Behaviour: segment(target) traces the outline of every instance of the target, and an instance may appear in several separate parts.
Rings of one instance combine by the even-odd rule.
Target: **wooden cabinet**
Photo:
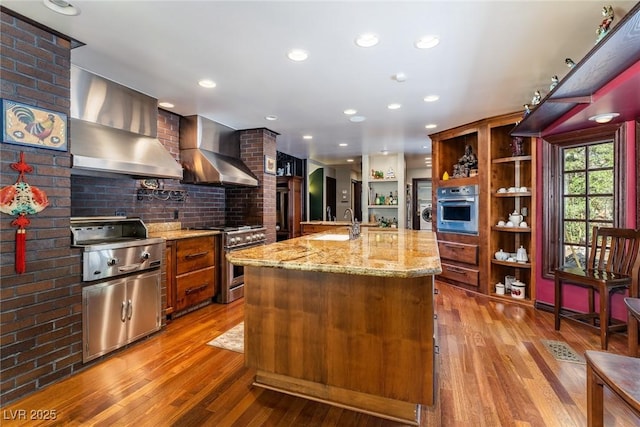
[[[300,225],[302,213],[302,178],[294,176],[277,177],[277,187],[276,192],[277,196],[276,203],[276,216],[277,214],[276,224],[278,228],[277,233],[277,240],[284,240],[301,236],[301,230]]]
[[[439,278],[456,283],[477,288],[480,286],[479,254],[479,246],[475,244],[461,243],[453,241],[439,240],[438,245],[442,267],[442,272]]]
[[[167,302],[165,314],[174,314],[212,300],[218,290],[217,264],[216,266],[219,236],[205,236],[173,240],[167,242]]]
[[[532,138],[523,137],[516,140],[509,135],[514,126],[510,125],[491,127],[491,171],[489,187],[490,200],[489,267],[489,292],[495,296],[495,284],[499,282],[505,283],[507,275],[526,284],[525,301],[533,302],[535,294],[535,248],[536,208],[535,204],[536,184],[534,180],[536,157]],[[494,254],[501,249],[509,255],[509,260],[497,260]],[[526,251],[527,260],[517,260],[517,249]],[[514,213],[522,216],[521,223],[510,222],[510,216]],[[511,298],[508,288],[504,298]],[[515,147],[517,141],[519,147]]]
[[[165,262],[166,266],[166,290],[165,309],[164,313],[166,317],[170,315],[175,311],[175,294],[176,290],[175,285],[175,256],[176,244],[175,240],[168,240],[166,246],[166,254],[165,252],[166,260]]]
[[[524,155],[513,156],[511,131],[522,116],[520,112],[485,119],[432,135],[433,155],[434,217],[437,217],[437,188],[444,187],[479,185],[479,210],[478,219],[479,229],[478,236],[439,232],[435,221],[434,228],[437,233],[444,271],[438,278],[467,289],[495,295],[495,283],[504,282],[506,276],[513,276],[526,284],[526,302],[532,302],[535,297],[534,255],[535,251],[535,153],[531,138],[523,138]],[[469,145],[478,160],[478,170],[472,176],[454,177],[454,168]],[[500,249],[513,255],[521,246],[526,250],[529,260],[523,263],[496,260],[493,254]],[[500,220],[508,221],[508,215],[515,211],[526,214],[524,219],[528,227],[501,227],[497,225]],[[505,188],[507,193],[498,193],[499,188]],[[449,179],[444,179],[445,172]]]

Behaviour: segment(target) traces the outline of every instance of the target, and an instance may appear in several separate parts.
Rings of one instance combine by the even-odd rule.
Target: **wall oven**
[[[437,204],[436,223],[438,232],[469,234],[478,235],[479,200],[478,185],[468,185],[470,186],[448,187],[444,187],[438,188],[437,195]]]

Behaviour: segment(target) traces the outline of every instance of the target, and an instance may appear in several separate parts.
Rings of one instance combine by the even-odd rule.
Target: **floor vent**
[[[566,343],[561,341],[545,340],[541,340],[542,342],[556,360],[565,361],[582,364],[586,364],[584,358],[577,353]]]

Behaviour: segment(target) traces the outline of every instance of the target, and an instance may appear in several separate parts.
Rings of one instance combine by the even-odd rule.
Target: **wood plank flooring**
[[[162,332],[117,353],[74,376],[2,408],[1,426],[39,425],[100,426],[396,426],[400,424],[251,386],[254,373],[243,366],[243,355],[209,346],[205,344],[243,319],[243,304],[241,300],[228,305],[210,305],[171,322]],[[565,341],[578,353],[599,348],[599,334],[574,323],[563,322],[560,332],[553,331],[553,314],[515,304],[499,302],[440,283],[436,303],[440,352],[436,362],[439,380],[437,404],[423,409],[423,426],[586,426],[586,394],[585,365],[555,360],[540,339]],[[605,425],[613,427],[640,426],[640,420],[610,393],[605,391]],[[612,336],[609,351],[626,354],[626,337],[618,334]],[[55,411],[56,420],[32,420],[31,415],[45,415],[47,411]]]

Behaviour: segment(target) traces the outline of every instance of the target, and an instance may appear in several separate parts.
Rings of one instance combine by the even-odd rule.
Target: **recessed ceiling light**
[[[591,117],[587,120],[594,121],[601,124],[606,123],[608,123],[621,114],[618,113],[606,113],[602,114],[599,114]]]
[[[340,148],[341,147],[345,147],[349,145],[346,143],[339,143]]]
[[[279,118],[275,115],[269,115],[265,116],[265,119],[269,121],[274,121],[278,119]]]
[[[391,110],[401,109],[401,104],[397,103],[390,103],[392,104],[388,104],[387,108]]]
[[[158,106],[165,108],[174,108],[175,106],[175,105],[169,102],[166,102],[162,101],[164,102],[159,102]]]
[[[382,149],[381,152],[383,155],[388,155],[389,153],[387,149]]]
[[[347,115],[353,115],[357,113],[357,110],[353,109],[346,109],[345,111],[344,109],[344,114]]]
[[[434,102],[440,99],[438,95],[428,95],[424,97],[424,101],[427,102]]]
[[[305,61],[308,57],[309,55],[307,51],[300,49],[293,49],[288,52],[287,57],[291,60],[297,62]]]
[[[437,125],[435,124],[429,124],[425,125],[425,128],[428,129],[433,129],[437,127]]]
[[[349,118],[350,121],[355,123],[360,122],[362,122],[366,120],[366,117],[362,116],[353,116]]]
[[[363,34],[357,37],[355,41],[356,45],[360,46],[361,47],[372,47],[378,44],[379,40],[377,35],[370,33],[366,33],[368,34]]]
[[[216,83],[214,81],[207,79],[202,79],[204,80],[200,80],[198,83],[201,87],[208,88],[214,88],[216,87]]]
[[[311,135],[303,135],[303,139],[308,140],[314,139],[313,138],[313,136]]]
[[[346,162],[354,162],[354,159],[350,158],[346,160],[348,161]]]
[[[75,16],[80,14],[80,10],[68,2],[63,0],[43,0],[44,5],[51,10],[57,13],[69,16]]]
[[[440,40],[439,41],[439,37],[434,35],[429,35],[431,36],[426,36],[419,39],[415,42],[415,47],[419,49],[425,49],[432,48],[438,45]]]

